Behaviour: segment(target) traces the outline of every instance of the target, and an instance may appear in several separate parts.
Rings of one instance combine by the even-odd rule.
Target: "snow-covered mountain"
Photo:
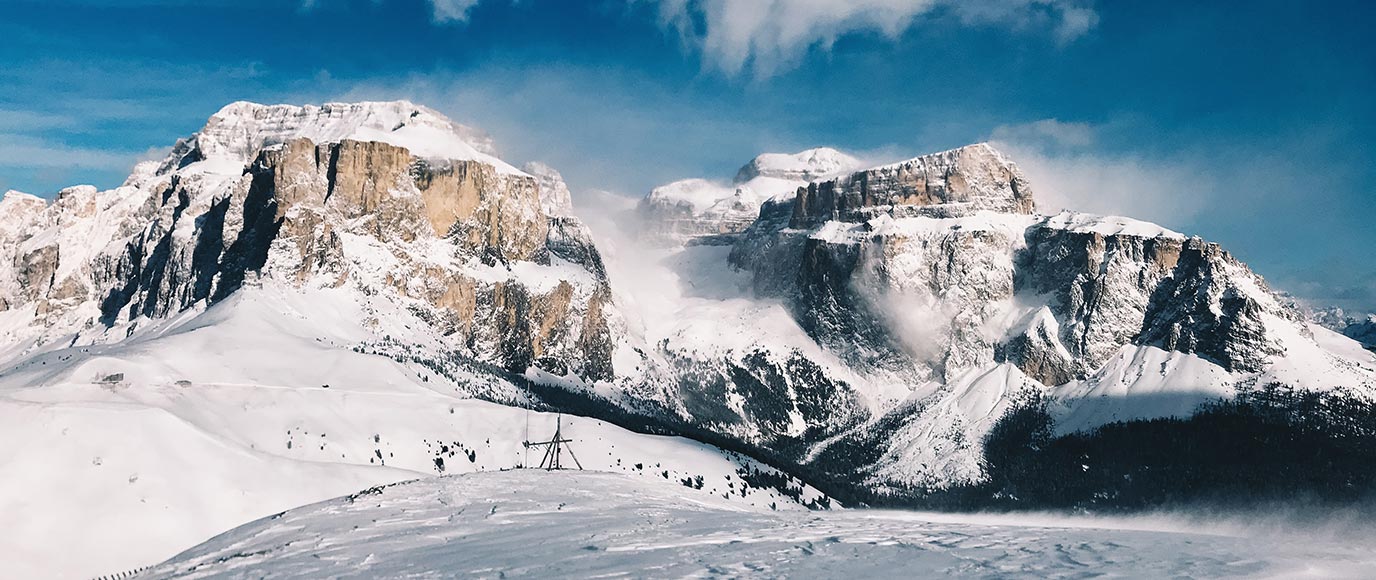
[[[491,156],[489,143],[468,139],[475,133],[427,109],[402,102],[297,107],[232,104],[213,116],[202,131],[178,144],[163,162],[140,165],[122,188],[102,192],[86,186],[64,190],[44,209],[25,196],[9,196],[0,204],[9,270],[0,272],[0,289],[9,307],[5,315],[25,327],[14,331],[8,346],[16,354],[58,345],[70,346],[121,339],[149,321],[227,297],[246,284],[269,278],[303,288],[348,288],[367,301],[398,304],[428,321],[426,334],[483,361],[522,373],[535,358],[561,375],[568,368],[589,379],[610,378],[610,327],[614,322],[599,255],[578,219],[545,215],[538,180]],[[557,174],[546,174],[541,180],[560,185]]]
[[[1343,333],[1347,336],[1357,341],[1370,350],[1376,351],[1376,315],[1368,315],[1366,319],[1355,322],[1344,329]]]
[[[730,184],[699,178],[681,180],[655,188],[640,202],[638,209],[641,219],[641,238],[670,246],[696,237],[740,233],[755,221],[764,202],[776,197],[790,197],[801,187],[812,181],[857,169],[862,163],[853,157],[831,148],[815,148],[792,154],[767,153],[757,156],[740,169]]]
[[[1376,314],[1349,314],[1341,308],[1333,307],[1327,307],[1308,310],[1308,320],[1315,324],[1343,334],[1357,341],[1370,350],[1376,351]]]
[[[1309,389],[1343,392],[1370,401],[1376,391],[1376,358],[1339,334],[1306,323],[1252,272],[1217,245],[1128,218],[1076,214],[1036,215],[1032,187],[1013,163],[985,143],[816,182],[763,205],[759,217],[729,249],[688,247],[657,259],[636,260],[635,274],[613,272],[613,281],[652,276],[644,264],[664,264],[672,274],[650,285],[662,294],[639,314],[628,308],[627,320],[647,319],[645,339],[664,372],[648,381],[660,387],[646,391],[633,381],[627,396],[663,404],[689,424],[745,442],[827,478],[882,490],[929,490],[976,483],[986,475],[980,440],[1018,402],[1041,395],[1050,400],[1060,433],[1088,429],[1114,421],[1190,415],[1198,405],[1250,386],[1277,382]],[[679,286],[682,299],[666,300],[662,288]],[[653,322],[669,310],[672,321]]]
[[[519,170],[498,158],[489,139],[422,106],[396,102],[296,107],[232,103],[160,161],[143,164],[117,189],[68,188],[51,201],[12,192],[0,202],[0,431],[25,444],[0,457],[0,469],[26,475],[0,481],[0,511],[27,523],[0,545],[0,559],[55,562],[73,545],[52,542],[53,534],[83,528],[84,574],[143,565],[234,524],[296,505],[426,473],[516,467],[528,408],[537,410],[530,433],[547,433],[552,412],[577,415],[570,429],[589,465],[683,483],[748,476],[779,498],[816,507],[828,503],[819,490],[861,498],[909,498],[976,485],[990,477],[982,441],[1000,422],[1029,401],[1046,401],[1060,435],[1127,420],[1191,415],[1200,404],[1273,382],[1376,401],[1376,357],[1348,338],[1313,324],[1220,246],[1130,218],[1036,213],[1034,189],[1014,163],[985,143],[867,169],[832,149],[759,157],[742,169],[730,187],[689,180],[658,188],[634,209],[617,196],[580,196],[575,218],[559,172],[536,163]]]

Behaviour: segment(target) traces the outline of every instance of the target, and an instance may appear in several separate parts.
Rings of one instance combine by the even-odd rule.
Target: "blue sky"
[[[410,98],[491,133],[509,161],[544,160],[564,172],[575,192],[596,188],[636,195],[669,180],[693,176],[728,177],[755,153],[830,145],[882,162],[992,138],[1029,172],[1042,205],[1132,215],[1222,243],[1278,287],[1319,302],[1376,311],[1376,43],[1367,38],[1376,7],[1370,2],[1214,2],[1092,2],[1085,0],[376,0],[0,0],[0,186],[47,195],[68,184],[118,185],[136,160],[158,155],[233,100],[293,102]]]

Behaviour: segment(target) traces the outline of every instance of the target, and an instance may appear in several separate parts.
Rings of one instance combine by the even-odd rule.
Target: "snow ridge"
[[[206,125],[191,138],[189,148],[180,146],[164,164],[164,168],[184,164],[192,150],[196,153],[195,161],[225,158],[245,165],[262,149],[302,138],[321,144],[350,140],[383,142],[410,150],[416,157],[481,161],[497,168],[502,174],[524,174],[498,157],[490,138],[475,129],[456,123],[434,110],[405,101],[346,103],[329,103],[320,106],[264,105],[241,101],[226,106],[210,118]]]

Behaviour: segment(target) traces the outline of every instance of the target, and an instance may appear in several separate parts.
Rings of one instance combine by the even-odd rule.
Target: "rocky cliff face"
[[[731,183],[723,184],[704,179],[685,179],[656,188],[639,203],[638,212],[642,223],[641,236],[646,240],[671,245],[694,239],[737,234],[748,228],[759,215],[761,205],[778,196],[791,197],[798,188],[812,181],[857,168],[861,164],[857,159],[831,148],[816,148],[793,154],[768,153],[757,156],[740,169]]]
[[[490,163],[483,146],[462,142],[463,131],[430,111],[403,102],[299,108],[234,104],[217,114],[202,132],[179,144],[167,161],[141,167],[124,187],[103,193],[87,188],[65,190],[51,206],[24,196],[8,196],[0,206],[13,268],[3,273],[7,307],[31,309],[48,319],[36,342],[64,333],[100,333],[219,301],[246,284],[268,279],[299,285],[355,287],[367,300],[396,300],[424,315],[448,346],[476,359],[520,373],[533,366],[561,375],[571,372],[591,380],[610,378],[610,295],[600,259],[588,233],[574,217],[550,218],[543,212],[539,181],[508,166]],[[382,129],[372,126],[397,128],[376,140],[357,140]],[[417,136],[408,134],[407,123],[420,123]],[[317,142],[301,134],[338,140]]]
[[[858,172],[809,185],[800,191],[794,207],[794,228],[831,220],[857,222],[884,212],[895,217],[925,216],[930,217],[957,217],[981,210],[1009,213],[1032,213],[1034,206],[1031,189],[1019,170],[988,144],[977,144]]]
[[[1049,386],[1090,375],[1127,343],[1201,355],[1230,370],[1257,371],[1282,350],[1267,334],[1262,313],[1293,321],[1297,315],[1279,306],[1259,279],[1218,246],[1133,220],[1069,214],[1034,218],[1030,188],[1016,167],[983,143],[814,184],[800,190],[785,227],[783,203],[768,209],[732,253],[733,263],[753,273],[757,292],[784,297],[810,334],[864,367],[903,368],[916,364],[917,375],[949,381],[965,371],[995,362],[1009,362]]]

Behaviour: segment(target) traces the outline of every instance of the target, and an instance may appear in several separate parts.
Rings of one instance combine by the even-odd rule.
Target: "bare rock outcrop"
[[[809,185],[799,192],[794,208],[793,227],[805,227],[829,220],[862,221],[883,213],[896,217],[924,216],[935,217],[956,217],[983,210],[1011,213],[1031,214],[1034,208],[1031,188],[1019,170],[990,145],[981,143],[858,172]]]

